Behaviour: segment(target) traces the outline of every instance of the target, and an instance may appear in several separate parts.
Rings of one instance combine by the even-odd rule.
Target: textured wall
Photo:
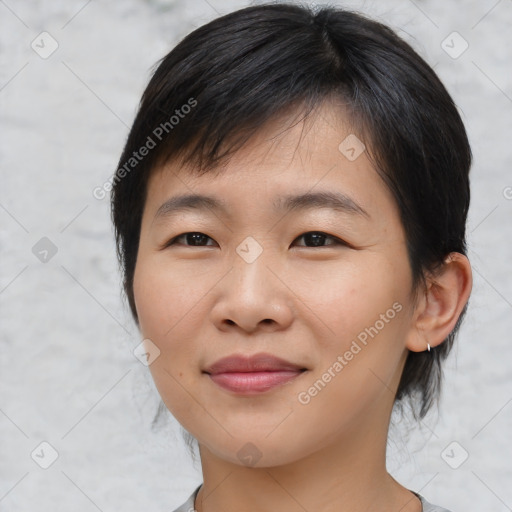
[[[150,427],[159,399],[148,372],[131,352],[141,341],[121,297],[107,199],[97,200],[91,192],[111,177],[152,65],[188,32],[219,14],[246,6],[249,2],[212,0],[38,1],[0,0],[0,93],[1,115],[0,160],[0,323],[0,511],[171,510],[186,499],[201,478],[198,465],[193,465],[175,421],[167,415],[165,428],[153,433]],[[394,0],[383,2],[338,2],[376,16],[399,31],[438,72],[463,114],[475,156],[472,174],[472,202],[469,221],[469,255],[474,267],[474,289],[466,321],[446,368],[446,383],[439,412],[407,435],[410,426],[400,425],[390,433],[389,468],[399,481],[455,512],[470,510],[503,511],[512,509],[511,433],[512,429],[512,276],[512,187],[510,139],[512,128],[512,2],[508,0],[468,2]],[[43,441],[55,447],[59,458],[46,470],[39,466],[51,463],[52,451]],[[470,456],[458,469],[452,469],[463,459],[464,449]],[[464,39],[448,37],[456,30]]]

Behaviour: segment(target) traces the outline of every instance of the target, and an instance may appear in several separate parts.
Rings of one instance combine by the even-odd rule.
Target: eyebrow
[[[340,212],[359,215],[370,219],[368,212],[352,198],[340,192],[326,191],[319,192],[309,192],[297,195],[287,195],[278,197],[273,203],[274,210],[278,213],[309,210],[314,209],[329,209]],[[172,197],[167,200],[160,206],[155,215],[154,220],[170,217],[176,214],[188,211],[204,211],[213,210],[223,214],[228,217],[230,216],[227,206],[225,202],[217,198],[200,194],[187,194]]]

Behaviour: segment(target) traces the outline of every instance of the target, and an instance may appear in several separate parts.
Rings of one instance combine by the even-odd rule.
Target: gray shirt
[[[200,484],[184,504],[177,508],[174,512],[195,512],[194,504],[196,496],[201,486]],[[422,504],[422,512],[451,512],[446,509],[432,504],[426,501],[422,496],[415,492],[411,491],[419,498]]]

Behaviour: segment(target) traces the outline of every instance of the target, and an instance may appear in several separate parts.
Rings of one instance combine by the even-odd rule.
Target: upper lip
[[[218,360],[204,370],[206,373],[213,374],[236,372],[243,373],[263,371],[291,371],[304,370],[305,368],[301,366],[269,354],[263,353],[250,356],[238,355],[232,355]]]

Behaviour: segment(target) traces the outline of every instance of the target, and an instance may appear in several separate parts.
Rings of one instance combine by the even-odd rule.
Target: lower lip
[[[219,386],[230,391],[241,394],[250,394],[261,393],[286,383],[301,375],[302,371],[263,371],[259,372],[232,372],[209,375],[213,382]]]

